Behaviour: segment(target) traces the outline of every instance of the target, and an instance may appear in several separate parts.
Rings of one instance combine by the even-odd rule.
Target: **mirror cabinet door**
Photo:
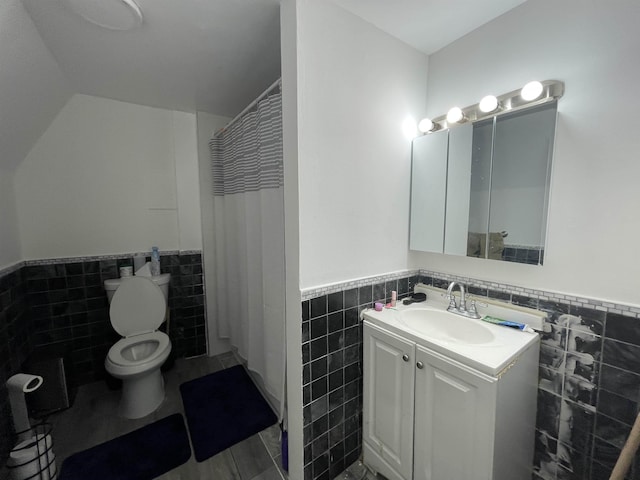
[[[447,175],[448,137],[448,131],[441,131],[433,134],[423,136],[414,139],[412,145],[412,170],[411,191],[410,236],[409,247],[413,250],[443,253]]]
[[[492,161],[494,118],[474,123],[473,128],[471,164],[470,199],[468,221],[468,237],[466,255],[475,257],[488,258],[486,241],[489,224],[489,219]]]
[[[467,255],[467,244],[468,222],[470,206],[470,194],[473,128],[472,124],[467,123],[449,131],[448,163],[447,172],[447,181],[444,241],[444,254]]]
[[[489,226],[490,244],[493,237],[500,243],[499,232],[505,232],[502,259],[519,263],[542,264],[546,232],[551,162],[555,131],[557,104],[553,102],[548,104],[496,117],[492,161]]]

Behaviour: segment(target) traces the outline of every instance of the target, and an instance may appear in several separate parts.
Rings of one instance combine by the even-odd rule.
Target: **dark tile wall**
[[[4,462],[14,443],[13,428],[5,383],[10,376],[19,371],[23,362],[37,347],[56,346],[69,350],[77,385],[105,378],[104,361],[109,348],[119,337],[113,330],[109,321],[108,304],[102,282],[106,279],[118,277],[118,266],[132,264],[132,256],[115,259],[76,261],[70,260],[64,263],[47,263],[43,261],[36,264],[18,266],[15,271],[0,276],[0,464]],[[170,317],[170,336],[172,343],[172,359],[206,354],[205,312],[201,253],[161,255],[161,272],[172,274],[169,299]]]
[[[36,347],[62,345],[69,348],[77,383],[82,384],[105,378],[104,360],[110,347],[120,338],[110,325],[107,297],[103,287],[104,280],[119,277],[119,267],[133,264],[132,256],[115,259],[93,260],[63,263],[29,265],[24,267],[28,294],[29,311],[34,331],[33,342]],[[206,354],[205,314],[201,254],[168,254],[161,257],[161,271],[172,275],[169,293],[169,306],[170,312],[169,333],[172,343],[172,358]]]
[[[535,468],[538,476],[533,478],[556,479],[578,479],[607,480],[635,420],[640,399],[640,320],[619,314],[559,304],[551,306],[551,332],[542,336],[540,367],[540,378],[538,404],[538,425]],[[640,464],[637,460],[626,478],[640,480]],[[541,302],[540,309],[548,308],[547,302]],[[568,315],[559,313],[568,310]]]
[[[512,262],[537,265],[543,263],[544,252],[543,248],[516,246],[505,245],[502,254],[502,260]]]
[[[413,276],[322,295],[302,302],[303,405],[304,425],[304,480],[332,480],[360,457],[362,442],[362,324],[359,313],[377,301],[390,301],[392,291],[397,291],[399,299],[405,298],[418,280],[418,276]]]
[[[55,346],[69,350],[76,384],[86,383],[102,378],[104,369],[102,364],[109,347],[118,338],[110,327],[106,296],[102,283],[105,278],[114,278],[107,268],[101,276],[101,261],[80,262],[28,265],[23,268],[28,292],[27,298],[30,320],[33,326],[33,341],[36,347]]]
[[[637,312],[627,307],[582,299],[555,299],[555,294],[537,295],[524,291],[516,293],[492,284],[473,280],[467,289],[477,297],[487,297],[547,312],[550,331],[541,335],[536,441],[532,476],[533,480],[607,480],[639,410],[640,400],[640,318]],[[362,356],[360,311],[378,300],[389,301],[391,290],[397,290],[401,299],[419,282],[445,289],[451,278],[423,274],[320,296],[303,302],[302,326],[305,480],[333,478],[360,455],[362,438],[361,408],[362,404]],[[640,480],[640,454],[626,478]],[[351,353],[357,331],[358,359]],[[346,399],[347,386],[350,393]]]
[[[6,386],[6,382],[11,376],[20,371],[20,366],[31,352],[33,347],[29,333],[30,326],[27,318],[26,285],[23,270],[19,268],[13,272],[5,274],[0,277],[0,464],[4,462],[15,443],[15,439]]]
[[[207,354],[206,315],[202,256],[199,252],[194,254],[167,255],[161,262],[162,272],[171,273],[172,277],[169,297],[170,319],[170,334],[176,358],[182,358]]]

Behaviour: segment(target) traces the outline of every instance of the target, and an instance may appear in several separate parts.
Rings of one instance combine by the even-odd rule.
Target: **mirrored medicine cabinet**
[[[411,205],[410,220],[410,250],[493,259],[537,265],[543,263],[545,243],[551,169],[557,112],[557,98],[530,106],[445,128],[414,139],[412,149]]]

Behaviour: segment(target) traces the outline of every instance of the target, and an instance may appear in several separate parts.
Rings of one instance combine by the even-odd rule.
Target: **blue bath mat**
[[[182,384],[180,388],[196,460],[201,462],[214,455],[274,424],[277,420],[276,416],[262,396],[242,366],[238,365]]]
[[[174,414],[127,434],[70,456],[63,462],[59,480],[150,480],[183,464],[191,457],[191,451],[187,434],[182,415]]]

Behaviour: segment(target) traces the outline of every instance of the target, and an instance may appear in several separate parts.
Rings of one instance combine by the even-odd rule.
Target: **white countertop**
[[[427,293],[427,302],[405,305],[399,300],[395,308],[384,308],[380,313],[371,308],[363,312],[364,319],[370,323],[444,355],[488,375],[496,376],[518,358],[519,354],[539,342],[539,334],[525,332],[512,328],[490,324],[479,319],[465,319],[471,322],[479,322],[493,333],[494,339],[487,343],[473,344],[446,340],[430,336],[426,333],[411,329],[400,321],[400,312],[411,309],[430,309],[446,311],[447,302],[441,296],[441,290],[430,287],[420,287],[415,290]],[[534,310],[517,307],[514,311],[518,314],[510,315],[511,309],[508,304],[498,305],[498,310],[486,303],[477,307],[480,315],[490,315],[507,320],[517,321],[521,323],[542,323],[543,314]],[[526,321],[529,316],[531,322]]]

